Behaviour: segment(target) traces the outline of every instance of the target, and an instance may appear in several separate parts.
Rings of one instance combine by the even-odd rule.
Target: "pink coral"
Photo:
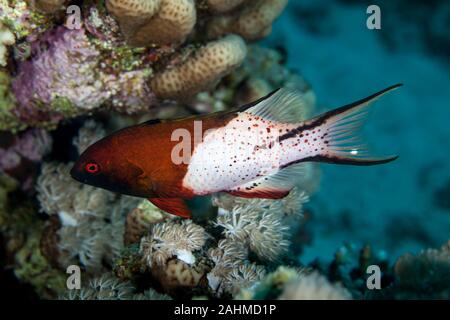
[[[38,41],[32,44],[32,59],[21,64],[17,78],[13,82],[12,87],[19,105],[14,112],[21,120],[29,124],[46,121],[57,122],[66,114],[76,114],[78,109],[92,109],[101,105],[108,97],[109,93],[103,89],[103,82],[95,72],[95,68],[98,63],[100,53],[90,44],[84,29],[70,30],[62,26],[48,32]]]

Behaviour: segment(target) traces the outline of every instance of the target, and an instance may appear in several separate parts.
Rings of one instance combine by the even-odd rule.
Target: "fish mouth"
[[[76,168],[78,166],[74,165],[70,171],[70,176],[75,180],[82,183],[86,183],[87,179],[80,176],[77,171]]]

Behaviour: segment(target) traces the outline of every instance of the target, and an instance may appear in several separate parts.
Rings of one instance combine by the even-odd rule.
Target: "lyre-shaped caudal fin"
[[[396,89],[402,84],[396,84],[366,98],[330,111],[317,117],[312,120],[305,123],[296,130],[299,132],[312,128],[320,129],[319,139],[322,147],[319,153],[304,160],[316,161],[339,164],[364,165],[373,165],[386,163],[395,160],[399,156],[381,157],[373,157],[368,154],[364,144],[361,144],[357,134],[367,115],[368,109],[371,103],[383,95]]]

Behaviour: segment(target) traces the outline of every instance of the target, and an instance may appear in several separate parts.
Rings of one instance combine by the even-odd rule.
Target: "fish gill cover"
[[[127,0],[85,1],[45,0],[0,0],[0,277],[2,294],[28,299],[226,299],[445,299],[450,298],[450,181],[448,157],[450,134],[447,119],[450,43],[449,29],[450,3],[434,0],[435,7],[418,1],[379,1],[379,26],[368,1],[337,0],[333,1],[241,0]],[[174,119],[229,110],[253,102],[281,87],[294,90],[302,95],[302,105],[291,117],[304,121],[324,111],[361,98],[399,81],[406,86],[378,102],[365,132],[370,145],[377,151],[398,153],[401,158],[389,165],[359,168],[307,163],[289,194],[281,199],[241,198],[223,192],[199,199],[193,219],[183,219],[169,214],[146,200],[123,195],[78,182],[69,175],[74,162],[92,144],[119,129],[154,119]],[[83,274],[79,289],[70,286],[68,270],[77,270]]]

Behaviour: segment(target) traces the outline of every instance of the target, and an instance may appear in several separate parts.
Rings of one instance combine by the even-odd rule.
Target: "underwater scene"
[[[0,289],[2,297],[24,300],[373,300],[450,299],[450,108],[450,2],[445,0],[418,1],[315,0],[0,0]]]

